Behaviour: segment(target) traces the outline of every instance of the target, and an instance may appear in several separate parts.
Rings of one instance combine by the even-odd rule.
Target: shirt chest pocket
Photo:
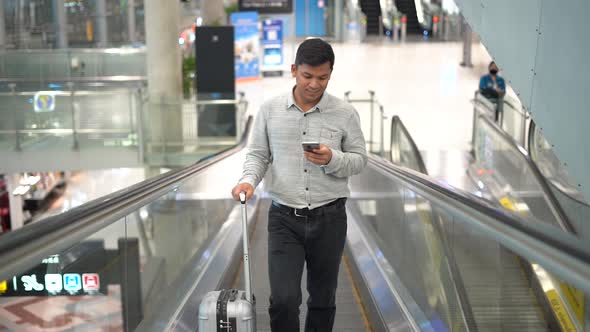
[[[320,139],[320,143],[324,144],[333,149],[341,150],[342,133],[338,131],[332,129],[322,128],[321,130]]]

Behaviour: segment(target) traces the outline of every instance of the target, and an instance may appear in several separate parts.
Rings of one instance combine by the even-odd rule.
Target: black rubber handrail
[[[165,173],[81,205],[61,214],[47,218],[39,222],[27,225],[22,228],[0,236],[0,280],[10,279],[13,275],[17,274],[30,267],[30,262],[38,262],[48,255],[58,252],[84,239],[90,234],[104,228],[123,217],[130,214],[138,208],[158,198],[177,187],[180,182],[197,174],[214,164],[238,152],[244,148],[252,125],[252,117],[248,117],[245,130],[238,144],[215,154],[203,158],[194,164],[183,168]]]

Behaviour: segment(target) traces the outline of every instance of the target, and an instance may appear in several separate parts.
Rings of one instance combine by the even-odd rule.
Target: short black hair
[[[299,46],[297,50],[295,61],[295,65],[306,64],[312,66],[318,66],[328,62],[330,63],[330,68],[333,69],[334,64],[335,60],[335,56],[332,48],[330,44],[321,39],[317,38],[308,39],[303,42]]]
[[[495,61],[491,61],[488,66],[488,68],[492,66],[492,65],[496,65]]]

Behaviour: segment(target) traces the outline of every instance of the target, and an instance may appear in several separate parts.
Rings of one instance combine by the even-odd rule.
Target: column
[[[0,49],[5,49],[6,45],[6,37],[5,22],[4,1],[5,0],[0,0]]]
[[[13,231],[24,226],[23,200],[21,196],[15,196],[11,193],[20,185],[20,178],[21,178],[19,174],[8,174],[5,176],[6,182],[6,189],[9,195],[9,204],[11,224],[11,230]]]
[[[54,3],[55,22],[56,26],[57,38],[57,48],[67,48],[68,46],[67,24],[67,20],[66,11],[64,4],[64,0],[54,0],[53,5]]]
[[[215,24],[226,25],[226,16],[224,6],[224,2],[217,0],[202,0],[202,9],[203,25],[210,25]]]
[[[147,52],[147,65],[149,104],[147,115],[144,119],[144,123],[149,124],[148,131],[144,141],[153,147],[152,151],[170,152],[175,148],[182,148],[181,142],[182,136],[181,110],[182,104],[181,55],[178,41],[180,33],[179,25],[180,19],[180,8],[179,1],[145,0],[145,17]]]
[[[471,67],[473,66],[471,58],[472,50],[472,46],[473,34],[471,29],[468,23],[465,18],[461,15],[463,38],[463,59],[460,65],[467,67]]]
[[[106,0],[96,0],[96,13],[97,35],[97,46],[102,48],[107,47],[108,41],[107,19],[107,15]]]
[[[343,24],[342,20],[344,13],[344,7],[343,0],[335,0],[334,3],[334,29],[335,39],[338,43],[343,41]]]
[[[136,23],[135,16],[135,0],[127,0],[127,14],[128,34],[129,42],[132,43],[136,41],[136,34],[135,27]]]

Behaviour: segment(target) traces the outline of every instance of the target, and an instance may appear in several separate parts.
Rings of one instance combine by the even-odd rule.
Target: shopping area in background
[[[33,173],[22,173],[9,176],[5,175],[0,175],[0,234],[19,228],[26,224],[35,220],[35,218],[48,208],[52,203],[62,195],[66,182],[66,173],[62,172],[37,172]]]

